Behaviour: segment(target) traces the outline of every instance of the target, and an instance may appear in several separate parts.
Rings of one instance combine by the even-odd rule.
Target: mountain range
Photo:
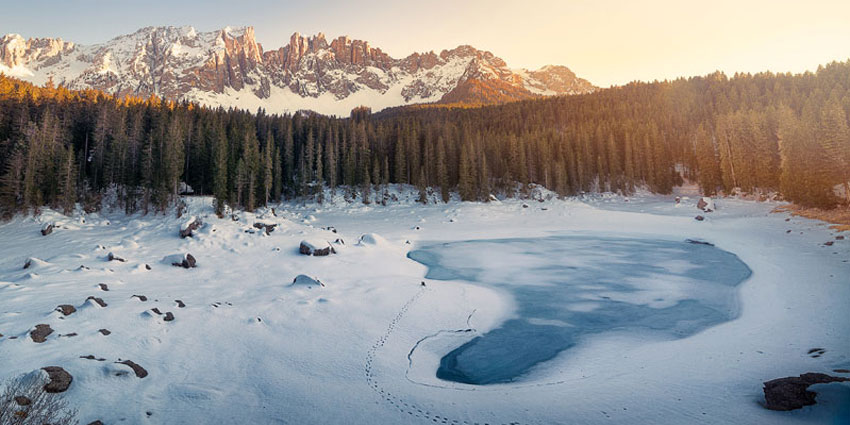
[[[512,69],[503,60],[489,52],[466,45],[439,52],[415,53],[401,59],[393,58],[368,42],[343,36],[328,41],[322,33],[310,36],[294,33],[286,46],[267,51],[256,41],[253,27],[229,28],[204,33],[187,27],[147,27],[101,44],[80,45],[57,38],[25,38],[14,33],[0,37],[0,72],[38,84],[50,83],[74,89],[97,89],[120,96],[129,95],[143,97],[154,95],[176,100],[189,100],[212,106],[234,107],[252,110],[263,108],[269,112],[315,111],[320,113],[344,116],[354,107],[365,105],[374,110],[417,103],[488,104],[543,96],[581,94],[593,91],[597,88],[564,66],[546,66],[538,70]]]

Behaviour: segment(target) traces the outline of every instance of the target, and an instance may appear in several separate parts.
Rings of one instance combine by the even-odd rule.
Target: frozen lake
[[[733,319],[739,314],[736,286],[749,277],[752,271],[735,255],[707,244],[690,241],[677,241],[579,236],[554,236],[550,237],[461,241],[446,243],[426,243],[409,253],[410,258],[429,267],[426,278],[440,280],[463,280],[507,291],[515,300],[517,313],[500,326],[452,350],[441,359],[436,377],[444,380],[480,385],[514,382],[537,365],[580,343],[584,339],[607,332],[651,333],[654,337],[685,338],[711,326]]]

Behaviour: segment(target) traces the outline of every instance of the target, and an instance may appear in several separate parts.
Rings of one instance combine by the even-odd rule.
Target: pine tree
[[[60,197],[60,204],[64,214],[68,215],[73,211],[76,200],[76,162],[74,158],[74,153],[73,146],[68,146],[66,150],[65,159],[63,163],[59,174],[60,184],[59,189]]]

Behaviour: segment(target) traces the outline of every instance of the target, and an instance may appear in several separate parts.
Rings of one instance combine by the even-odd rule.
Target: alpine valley
[[[375,110],[416,103],[487,104],[545,96],[589,93],[597,88],[564,66],[546,66],[538,70],[512,69],[495,54],[466,45],[439,52],[415,53],[401,59],[393,58],[368,42],[341,36],[330,41],[321,33],[309,37],[294,33],[283,47],[267,50],[256,41],[253,27],[230,28],[200,33],[191,26],[174,27],[145,27],[131,34],[119,36],[102,44],[80,45],[57,38],[25,38],[15,33],[0,38],[0,72],[40,85],[49,83],[74,89],[96,89],[120,96],[148,97],[154,95],[170,99],[192,101],[211,106],[233,107],[251,110],[262,108],[271,113],[310,110],[324,114],[344,116],[356,106],[367,106]]]

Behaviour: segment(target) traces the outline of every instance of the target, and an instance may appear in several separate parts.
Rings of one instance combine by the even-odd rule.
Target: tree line
[[[605,191],[629,194],[641,187],[666,194],[686,179],[697,182],[705,194],[779,192],[786,199],[805,206],[831,207],[850,199],[850,61],[830,64],[805,74],[737,74],[730,78],[721,73],[671,81],[629,84],[584,95],[546,98],[472,108],[430,105],[394,108],[373,115],[368,108],[356,108],[348,118],[334,118],[312,113],[277,114],[208,107],[156,98],[118,98],[93,90],[73,91],[50,84],[42,88],[0,74],[0,214],[5,216],[51,206],[70,212],[78,201],[88,208],[100,206],[103,197],[128,212],[166,209],[188,185],[196,194],[214,195],[219,212],[227,205],[251,210],[282,199],[313,198],[321,202],[326,187],[366,203],[386,202],[388,183],[405,183],[417,186],[425,203],[430,189],[446,202],[454,191],[464,200],[488,200],[491,194],[516,196],[535,182],[564,196]],[[845,200],[836,195],[835,187],[844,188]]]

